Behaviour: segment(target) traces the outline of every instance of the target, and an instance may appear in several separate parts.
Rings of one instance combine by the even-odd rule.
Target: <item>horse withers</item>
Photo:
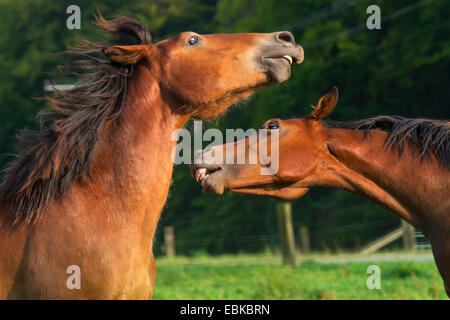
[[[260,128],[267,134],[247,138],[234,143],[212,147],[195,155],[198,159],[193,163],[201,163],[202,159],[209,159],[209,164],[191,164],[191,173],[202,185],[205,192],[219,194],[225,191],[270,196],[287,200],[300,198],[313,186],[326,186],[342,188],[367,198],[390,210],[422,231],[427,237],[431,245],[437,266],[443,278],[447,293],[450,294],[450,127],[449,121],[420,119],[406,119],[401,117],[381,116],[352,122],[340,123],[322,120],[333,111],[338,98],[338,92],[335,87],[331,92],[323,96],[308,117],[288,120],[270,119]],[[278,155],[270,154],[271,158],[278,160],[277,171],[272,174],[261,174],[268,164],[262,162],[258,152],[257,162],[244,164],[226,163],[227,151],[248,160],[250,156],[239,153],[260,149],[263,143],[266,150],[275,150]]]
[[[79,60],[73,64],[61,68],[73,75],[84,77],[73,89],[49,98],[51,108],[41,113],[42,130],[21,136],[25,144],[24,149],[8,167],[0,187],[0,298],[21,299],[146,299],[152,297],[156,272],[152,244],[156,227],[169,190],[173,166],[172,151],[177,143],[170,138],[191,117],[206,119],[217,117],[231,105],[270,83],[279,83],[288,79],[291,73],[291,64],[303,62],[303,51],[290,32],[203,35],[193,32],[184,32],[172,38],[153,44],[147,28],[135,19],[120,17],[107,21],[99,15],[96,24],[115,38],[109,44],[85,42],[78,48],[66,52]]]

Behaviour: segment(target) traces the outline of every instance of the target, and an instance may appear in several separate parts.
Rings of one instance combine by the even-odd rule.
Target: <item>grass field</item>
[[[440,276],[433,261],[426,259],[410,259],[411,255],[406,256],[400,253],[380,256],[365,257],[359,261],[353,257],[339,256],[312,256],[300,261],[296,269],[280,265],[279,257],[267,255],[245,255],[214,257],[205,256],[193,258],[182,257],[157,259],[158,269],[154,299],[447,299]],[[378,265],[381,270],[381,289],[368,289],[366,283],[369,276],[366,271],[369,265]]]

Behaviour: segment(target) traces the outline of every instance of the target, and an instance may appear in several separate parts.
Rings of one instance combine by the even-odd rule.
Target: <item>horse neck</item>
[[[157,82],[146,69],[137,70],[130,82],[124,108],[119,118],[109,123],[105,129],[91,174],[93,192],[99,192],[103,199],[107,199],[106,203],[111,203],[111,212],[120,212],[113,217],[120,219],[125,219],[129,225],[135,221],[141,228],[143,223],[148,225],[144,228],[153,234],[168,193],[172,174],[173,164],[171,152],[176,143],[171,139],[173,132],[184,124],[186,117],[181,117],[173,113],[170,107],[161,96]]]
[[[352,130],[324,128],[326,131],[328,151],[331,155],[331,163],[323,176],[327,180],[326,184],[346,189],[366,197],[397,214],[404,219],[420,228],[426,224],[428,214],[432,213],[431,204],[426,202],[427,194],[425,194],[428,181],[423,177],[430,173],[430,165],[419,160],[417,155],[414,159],[410,150],[406,150],[400,159],[397,151],[386,149],[384,144],[388,134],[381,131],[371,131],[369,136],[364,139],[364,130]],[[421,171],[417,172],[418,166],[422,166]]]

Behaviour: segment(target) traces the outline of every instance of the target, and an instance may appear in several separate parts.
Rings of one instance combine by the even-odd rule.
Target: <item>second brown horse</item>
[[[260,159],[253,164],[249,164],[248,155],[244,155],[248,164],[200,164],[191,166],[192,173],[202,185],[206,192],[220,194],[225,190],[242,193],[271,196],[286,200],[300,198],[313,186],[328,186],[346,189],[369,199],[392,211],[422,231],[427,237],[431,244],[436,263],[444,282],[447,294],[450,294],[450,128],[449,121],[442,121],[381,116],[353,122],[343,123],[326,122],[321,120],[331,113],[338,99],[338,89],[334,88],[331,92],[322,97],[315,108],[307,118],[289,120],[271,119],[260,128],[267,131],[267,138],[244,139],[233,144],[216,146],[197,154],[197,163],[206,158],[226,161],[217,157],[218,153],[226,157],[227,150],[232,150],[235,155],[239,156],[239,152],[257,149],[263,144],[267,146],[267,150],[277,150],[279,158],[278,171],[271,175],[261,175],[261,168],[268,166],[261,163]],[[280,139],[272,141],[271,137],[275,132]],[[272,149],[272,143],[278,144]]]

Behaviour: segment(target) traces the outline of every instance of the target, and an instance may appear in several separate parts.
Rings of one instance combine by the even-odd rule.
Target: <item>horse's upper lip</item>
[[[298,59],[292,56],[288,55],[285,55],[281,56],[265,57],[262,59],[283,59],[287,60],[290,65],[294,62],[294,63],[299,64]]]
[[[284,49],[273,50],[262,57],[262,60],[267,59],[285,59],[290,63],[288,64],[294,63],[299,64],[303,62],[304,56],[303,50],[301,46],[294,46],[296,47],[282,48]]]

